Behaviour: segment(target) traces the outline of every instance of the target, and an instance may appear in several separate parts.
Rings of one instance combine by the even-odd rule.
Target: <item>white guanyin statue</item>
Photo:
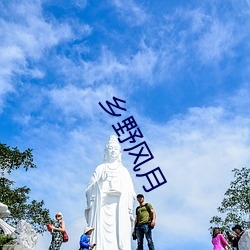
[[[107,249],[114,250],[131,250],[131,229],[134,221],[133,214],[133,206],[135,198],[135,193],[131,177],[127,169],[123,165],[121,159],[122,150],[116,135],[111,135],[108,143],[106,146],[104,153],[104,163],[98,166],[92,176],[86,189],[87,208],[85,211],[85,215],[88,226],[95,228],[91,236],[91,242],[96,244],[95,250],[103,250]]]

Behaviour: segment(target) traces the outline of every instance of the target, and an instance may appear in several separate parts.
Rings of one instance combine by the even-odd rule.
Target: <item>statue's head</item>
[[[109,139],[109,141],[106,145],[104,152],[104,162],[113,162],[118,159],[119,162],[121,162],[121,146],[116,135],[111,135]]]

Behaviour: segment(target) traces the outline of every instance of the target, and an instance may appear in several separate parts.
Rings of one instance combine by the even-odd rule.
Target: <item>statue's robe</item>
[[[249,229],[245,231],[241,237],[238,243],[239,249],[242,250],[250,250],[250,229]]]

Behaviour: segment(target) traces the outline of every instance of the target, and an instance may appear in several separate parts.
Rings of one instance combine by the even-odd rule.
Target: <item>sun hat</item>
[[[63,216],[64,215],[60,212],[57,212],[55,215],[55,216],[60,215],[62,218]]]
[[[85,234],[90,231],[93,231],[95,229],[92,227],[86,227],[84,231],[84,235]]]

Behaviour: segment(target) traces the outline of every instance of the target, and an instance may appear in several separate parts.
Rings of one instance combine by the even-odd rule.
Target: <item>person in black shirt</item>
[[[232,234],[228,235],[232,238],[232,242],[231,240],[233,246],[233,250],[234,249],[240,250],[239,249],[238,243],[240,239],[244,232],[241,226],[240,225],[236,225],[231,229],[237,234]]]

